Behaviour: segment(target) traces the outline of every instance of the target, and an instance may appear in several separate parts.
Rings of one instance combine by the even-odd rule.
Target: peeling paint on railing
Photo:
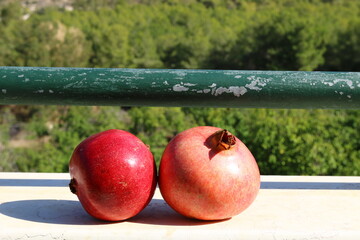
[[[20,67],[0,67],[0,104],[45,104],[78,105],[165,106],[198,106],[221,107],[296,108],[360,108],[360,73],[354,72],[323,72],[267,71],[213,70],[135,69],[105,69],[75,68],[42,68]]]

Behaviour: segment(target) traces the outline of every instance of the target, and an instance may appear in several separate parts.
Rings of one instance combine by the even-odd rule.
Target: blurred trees
[[[227,129],[240,138],[249,148],[257,159],[262,174],[279,174],[334,175],[360,175],[360,145],[359,141],[360,123],[360,111],[351,110],[294,110],[202,108],[189,108],[137,107],[126,109],[119,107],[111,107],[41,106],[21,110],[19,106],[0,108],[0,138],[0,171],[47,171],[66,172],[70,156],[73,150],[80,141],[93,134],[108,129],[117,128],[132,132],[149,145],[155,156],[156,162],[159,163],[164,148],[174,135],[188,128],[201,125],[209,125]]]
[[[45,66],[123,67],[166,68],[256,69],[277,70],[359,70],[360,2],[355,0],[340,1],[308,0],[291,1],[287,0],[229,0],[225,1],[181,0],[139,0],[135,1],[125,0],[110,0],[96,1],[75,1],[74,11],[64,11],[50,8],[30,14],[30,18],[23,20],[26,12],[19,4],[13,3],[0,7],[0,49],[0,65]]]
[[[224,0],[105,0],[101,1],[83,0],[75,2],[73,11],[50,8],[29,14],[18,2],[0,5],[0,65],[11,66],[116,67],[147,68],[199,68],[222,69],[305,70],[360,71],[360,1],[354,0]],[[360,112],[353,110],[297,110],[204,108],[88,107],[64,106],[0,106],[0,171],[66,171],[71,152],[80,141],[92,134],[110,128],[120,128],[134,133],[150,146],[158,163],[167,143],[176,133],[191,127],[201,125],[211,125],[228,129],[245,142],[257,158],[262,174],[360,175]]]

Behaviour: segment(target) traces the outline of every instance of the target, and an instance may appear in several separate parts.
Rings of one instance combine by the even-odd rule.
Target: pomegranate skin
[[[98,219],[109,221],[121,221],[133,217],[146,207],[152,198],[156,187],[156,168],[153,156],[149,149],[142,141],[132,134],[122,130],[112,129],[91,136],[79,144],[75,149],[70,159],[69,168],[71,179],[69,186],[71,191],[76,194],[84,209],[92,216]]]
[[[189,129],[182,132],[177,135],[169,142],[162,156],[159,171],[159,187],[164,200],[177,212],[187,217],[203,220],[218,220],[227,219],[237,215],[249,207],[256,197],[260,187],[260,174],[259,169],[254,157],[248,149],[239,139],[232,135],[234,139],[235,144],[227,149],[224,148],[219,150],[219,146],[214,139],[214,133],[223,131],[222,129],[208,126],[202,126]]]

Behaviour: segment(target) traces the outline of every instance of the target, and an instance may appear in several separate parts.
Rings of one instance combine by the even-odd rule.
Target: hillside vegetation
[[[15,1],[0,5],[0,65],[11,66],[145,68],[186,68],[259,70],[360,71],[360,1],[352,0],[167,0],[101,1],[81,0],[73,2],[73,11],[50,7],[31,12]],[[246,143],[258,161],[262,174],[347,175],[360,175],[360,110],[319,110],[197,108],[129,107],[30,106],[0,106],[0,171],[26,171],[67,172],[69,159],[73,149],[81,140],[94,133],[111,128],[123,129],[134,133],[150,146],[158,163],[165,146],[176,133],[191,127],[201,125],[212,125],[228,129]]]

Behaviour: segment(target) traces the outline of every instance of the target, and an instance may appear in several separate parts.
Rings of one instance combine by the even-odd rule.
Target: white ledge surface
[[[219,239],[223,240],[232,239],[321,239],[360,239],[360,177],[331,177],[323,176],[319,177],[299,176],[262,176],[262,182],[261,189],[255,201],[249,208],[239,215],[229,220],[214,222],[197,221],[183,217],[175,212],[164,202],[158,189],[151,203],[137,216],[126,221],[113,223],[99,221],[89,216],[83,209],[75,195],[71,194],[67,186],[70,178],[69,174],[39,173],[0,173],[0,239],[133,239]]]

